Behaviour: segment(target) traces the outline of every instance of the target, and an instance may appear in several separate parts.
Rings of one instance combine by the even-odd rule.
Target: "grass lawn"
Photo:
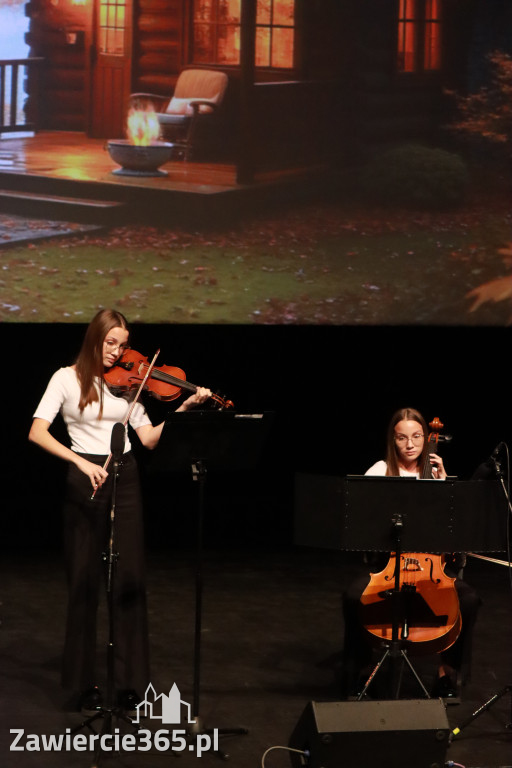
[[[225,231],[194,232],[138,227],[32,242],[0,250],[0,321],[87,322],[98,308],[106,306],[126,311],[132,321],[187,323],[349,324],[384,324],[505,325],[511,314],[510,301],[487,302],[474,312],[469,311],[473,303],[467,293],[484,283],[507,275],[507,265],[498,251],[512,240],[512,216],[504,204],[500,207],[476,205],[462,211],[435,213],[348,208],[340,203],[309,205],[278,215],[263,216]]]

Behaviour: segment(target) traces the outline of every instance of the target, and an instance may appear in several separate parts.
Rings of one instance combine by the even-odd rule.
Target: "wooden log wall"
[[[30,56],[44,57],[44,62],[39,74],[42,95],[39,122],[40,128],[54,130],[85,130],[85,57],[84,34],[87,9],[82,6],[73,6],[62,1],[56,3],[49,0],[31,0],[26,7],[26,13],[30,20],[29,31],[26,36],[26,41],[30,48]],[[27,84],[29,101],[31,84],[30,78]],[[78,32],[77,38],[73,38],[68,35],[72,32]]]
[[[352,76],[356,105],[354,111],[357,116],[353,127],[361,156],[386,145],[398,142],[419,141],[436,143],[439,139],[439,127],[442,120],[443,82],[441,73],[402,73],[397,71],[397,33],[398,5],[397,0],[382,0],[379,4],[369,0],[346,0],[352,4],[351,13],[352,18],[351,35],[357,43],[353,56]]]
[[[323,0],[313,3],[303,0],[298,6],[299,15],[297,19],[299,32],[297,43],[299,67],[299,75],[306,79],[329,79],[342,78],[346,80],[357,72],[352,66],[353,52],[355,40],[350,32],[352,25],[352,15],[351,4],[354,0]]]
[[[363,156],[369,148],[392,141],[434,137],[440,118],[442,82],[435,74],[419,78],[403,76],[396,72],[397,0],[298,0],[298,69],[291,83],[271,82],[284,79],[281,73],[257,73],[257,80],[267,79],[258,92],[256,112],[262,121],[255,132],[258,138],[257,152],[265,163],[275,150],[277,160],[289,162],[311,159],[318,149],[333,151],[354,139],[348,155],[355,158],[358,148]],[[41,127],[50,129],[86,131],[86,51],[84,34],[71,44],[68,31],[89,31],[92,0],[81,6],[74,6],[67,0],[32,0],[26,5],[31,27],[27,37],[31,55],[46,59],[41,71],[43,102]],[[189,0],[134,0],[132,90],[171,95],[180,70],[187,64],[187,18]],[[457,31],[458,12],[467,0],[452,0],[448,28]],[[229,70],[231,98],[237,101],[239,72]],[[237,102],[231,115],[234,131],[238,128]],[[326,127],[331,127],[330,140],[324,140]]]
[[[259,170],[311,165],[327,162],[332,163],[339,154],[348,153],[347,136],[340,119],[339,106],[344,100],[338,81],[309,80],[292,82],[258,83],[255,87],[254,96],[255,100],[254,115],[255,124],[253,153],[255,164]]]
[[[171,95],[179,73],[182,68],[184,59],[184,0],[137,0],[134,23],[133,72],[133,92],[151,92],[163,95]]]

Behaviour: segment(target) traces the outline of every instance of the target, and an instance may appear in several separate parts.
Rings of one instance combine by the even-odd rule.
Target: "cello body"
[[[461,620],[458,596],[454,585],[455,579],[445,573],[443,556],[424,553],[408,553],[400,555],[400,589],[399,642],[412,644],[411,651],[417,654],[439,653],[451,646],[458,637],[461,627]],[[370,576],[370,581],[360,600],[361,620],[372,642],[391,642],[393,621],[391,596],[395,586],[395,555],[391,554],[389,561],[383,570]]]

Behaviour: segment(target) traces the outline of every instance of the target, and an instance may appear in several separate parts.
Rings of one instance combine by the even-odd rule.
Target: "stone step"
[[[33,191],[25,191],[0,188],[0,211],[12,213],[29,214],[33,216],[42,215],[56,219],[106,224],[108,223],[115,224],[125,207],[125,203],[113,200],[105,200],[52,194]]]

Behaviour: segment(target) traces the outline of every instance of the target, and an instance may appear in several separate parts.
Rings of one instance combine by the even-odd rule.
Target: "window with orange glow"
[[[125,46],[126,8],[126,0],[101,0],[99,7],[99,49],[101,53],[113,55],[123,55]]]
[[[441,0],[400,0],[399,7],[398,32],[398,70],[404,72],[435,71],[441,69]]]
[[[441,0],[426,0],[425,17],[424,48],[424,70],[439,70],[441,67],[441,36],[440,32],[441,14]]]
[[[241,5],[240,0],[194,0],[193,21],[193,62],[198,63],[211,63],[237,66],[240,62],[240,29]],[[295,12],[295,0],[257,0],[256,41],[255,63],[257,67],[274,68],[292,68],[294,64]]]

